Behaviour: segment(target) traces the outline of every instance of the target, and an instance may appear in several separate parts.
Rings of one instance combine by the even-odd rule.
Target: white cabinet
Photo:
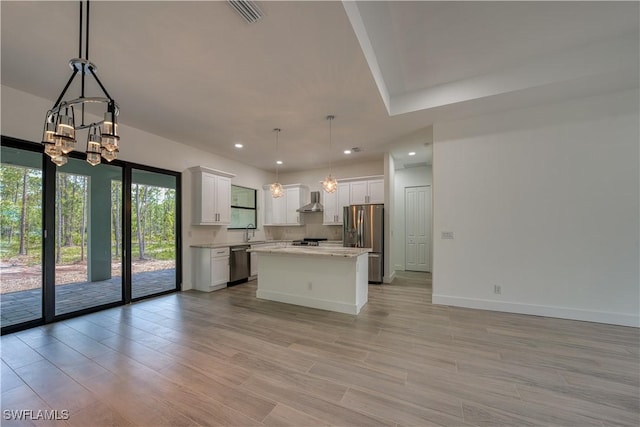
[[[350,205],[350,182],[341,183],[339,181],[336,192],[330,193],[322,192],[323,196],[323,205],[324,209],[323,218],[323,225],[341,225],[343,222],[343,207]]]
[[[270,192],[268,185],[264,186],[265,202],[265,225],[270,226],[274,225],[287,226],[296,226],[304,224],[302,215],[296,210],[307,203],[307,199],[309,195],[308,187],[299,184],[283,185],[284,192],[284,196],[279,198],[273,198]]]
[[[197,247],[192,248],[193,256],[193,285],[195,289],[202,291],[208,292],[224,288],[226,287],[229,280],[229,247],[215,248],[204,248]]]
[[[368,203],[375,204],[380,204],[384,203],[384,179],[377,179],[375,180],[368,180]]]
[[[350,182],[350,204],[373,204],[384,203],[384,179],[369,179]]]
[[[308,195],[308,189],[305,193],[303,186],[295,186],[297,187],[285,188],[285,199],[286,204],[285,213],[285,224],[301,225],[304,223],[302,219],[301,213],[297,212],[297,210],[306,203],[306,198]]]
[[[231,188],[231,179],[235,175],[203,167],[197,166],[189,169],[192,175],[192,186],[193,190],[192,195],[193,202],[192,221],[192,225],[226,225],[230,224]]]

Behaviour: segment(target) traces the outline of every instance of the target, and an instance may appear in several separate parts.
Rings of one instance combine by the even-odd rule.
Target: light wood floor
[[[2,410],[69,410],[69,419],[56,425],[93,426],[121,425],[162,426],[216,425],[237,426],[508,426],[639,426],[639,329],[548,318],[436,306],[432,305],[429,275],[404,273],[391,285],[370,285],[369,302],[358,317],[255,299],[255,282],[208,294],[191,291],[170,295],[2,337]],[[2,425],[50,425],[46,421],[18,422],[2,419]]]

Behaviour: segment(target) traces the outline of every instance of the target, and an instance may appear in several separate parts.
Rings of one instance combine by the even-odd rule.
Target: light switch
[[[441,239],[454,239],[454,232],[450,231],[445,231],[441,232]]]

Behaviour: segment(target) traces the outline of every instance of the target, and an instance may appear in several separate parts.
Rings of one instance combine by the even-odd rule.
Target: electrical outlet
[[[312,290],[312,282],[308,282],[307,286],[308,288],[308,290]]]
[[[499,285],[494,285],[494,294],[501,294],[501,286]]]
[[[450,231],[443,231],[441,234],[441,239],[454,239],[454,232]]]

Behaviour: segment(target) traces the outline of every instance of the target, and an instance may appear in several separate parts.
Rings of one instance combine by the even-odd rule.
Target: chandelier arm
[[[90,63],[87,67],[87,68],[95,79],[98,84],[107,98],[112,102],[114,102],[112,98],[109,94],[106,89],[97,76],[93,69],[92,65]]]
[[[88,62],[89,58],[89,31],[90,9],[90,1],[88,0],[85,2],[87,3],[86,12],[86,22],[85,43],[85,58]]]
[[[71,100],[62,102],[57,106],[48,111],[48,115],[60,112],[59,111],[63,108],[70,106],[80,105],[87,103],[98,103],[109,104],[113,103],[115,116],[119,116],[119,108],[117,103],[111,99],[103,97],[86,97],[84,98],[78,98]]]
[[[76,75],[78,71],[79,70],[75,69],[74,70],[70,78],[54,104],[53,108],[51,109],[53,110],[57,107],[58,107],[61,101],[69,87]]]

